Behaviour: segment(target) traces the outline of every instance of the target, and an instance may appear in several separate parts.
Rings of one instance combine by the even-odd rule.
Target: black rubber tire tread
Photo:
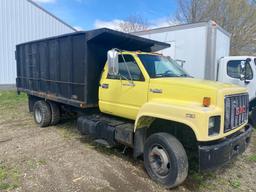
[[[51,115],[51,121],[50,125],[57,125],[60,121],[60,109],[58,104],[54,102],[50,101],[48,101],[49,105],[50,105],[51,113],[52,117]]]
[[[43,100],[41,100],[36,102],[33,108],[34,119],[37,124],[41,127],[46,127],[50,125],[51,121],[51,110],[49,104]],[[35,115],[35,110],[38,108],[39,109],[42,116],[42,118],[41,122],[37,122]]]
[[[153,134],[147,138],[147,139],[144,146],[144,165],[150,177],[155,181],[159,183],[167,188],[173,188],[179,185],[183,182],[184,182],[187,177],[188,173],[188,160],[187,155],[183,146],[175,137],[170,134],[160,132],[162,133],[157,133]],[[169,154],[171,170],[169,174],[165,177],[158,177],[151,169],[149,162],[148,155],[150,151],[154,144],[158,144],[157,143],[164,147],[168,154]]]
[[[34,103],[33,99],[29,97],[28,100],[28,106],[29,112],[33,112]]]
[[[29,95],[28,96],[28,104],[29,112],[33,112],[33,108],[36,101],[37,102],[39,100],[41,100],[33,96]]]
[[[254,108],[251,113],[250,118],[250,122],[253,127],[256,128],[256,108]]]

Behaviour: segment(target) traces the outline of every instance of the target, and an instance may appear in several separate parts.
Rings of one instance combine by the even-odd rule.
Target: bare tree
[[[213,20],[215,21],[226,30],[231,33],[231,55],[256,54],[256,6],[254,1],[244,0],[178,0],[178,10],[176,18],[183,23],[189,23]]]
[[[149,25],[148,21],[146,19],[139,15],[132,15],[130,16],[122,22],[119,23],[119,27],[121,31],[128,33],[132,32],[145,30],[148,29]]]

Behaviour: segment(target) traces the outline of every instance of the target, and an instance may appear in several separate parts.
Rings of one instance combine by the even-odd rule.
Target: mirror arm
[[[124,84],[122,85],[131,86],[135,86],[134,82],[132,81],[131,81],[124,76],[120,74],[119,73],[121,84],[122,84],[122,77],[130,83],[126,84]]]
[[[119,73],[120,79],[121,81],[122,79],[123,78],[128,81],[131,81],[129,79]]]
[[[128,78],[126,78],[129,82],[130,81],[133,83],[133,80],[130,72],[128,66],[122,53],[121,54],[121,55],[123,59],[127,70],[130,78],[130,80],[127,79]]]
[[[244,82],[245,84],[249,84],[251,82],[249,80],[245,79]]]

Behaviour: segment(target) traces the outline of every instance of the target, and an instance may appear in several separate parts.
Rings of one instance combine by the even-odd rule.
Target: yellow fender
[[[190,127],[193,131],[198,141],[203,141],[208,139],[208,120],[210,116],[215,115],[220,115],[220,110],[216,109],[216,107],[212,107],[208,108],[203,107],[198,103],[194,103],[182,102],[175,100],[176,101],[166,100],[155,100],[145,103],[140,109],[135,122],[134,132],[139,129],[151,124],[155,118],[163,119],[172,121],[184,124]]]

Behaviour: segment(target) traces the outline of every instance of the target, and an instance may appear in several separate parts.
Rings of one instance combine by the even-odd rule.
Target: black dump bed
[[[113,48],[132,51],[138,51],[136,50],[151,52],[157,51],[170,46],[164,43],[159,42],[112,30],[104,28],[85,32],[79,32],[30,42],[17,45],[16,49],[17,75],[16,83],[18,91],[23,91],[29,94],[82,108],[93,107],[97,106],[98,102],[98,89],[100,77],[107,58],[107,51]]]

